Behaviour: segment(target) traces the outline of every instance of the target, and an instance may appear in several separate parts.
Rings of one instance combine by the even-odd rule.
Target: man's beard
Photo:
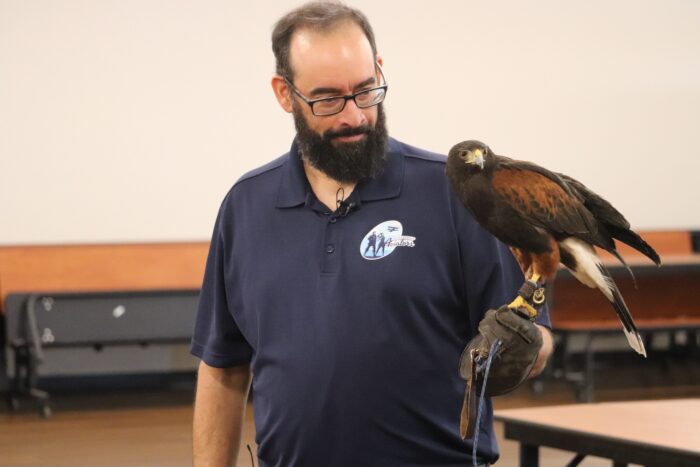
[[[374,127],[367,125],[351,128],[343,128],[339,130],[327,130],[322,135],[316,132],[309,127],[298,105],[294,103],[293,113],[299,147],[302,153],[302,157],[314,167],[336,181],[344,183],[356,183],[366,179],[375,177],[381,173],[385,156],[386,143],[388,138],[386,128],[385,115],[382,104],[378,105],[376,123]],[[366,135],[360,141],[350,142],[339,142],[334,139],[338,137],[358,135]]]

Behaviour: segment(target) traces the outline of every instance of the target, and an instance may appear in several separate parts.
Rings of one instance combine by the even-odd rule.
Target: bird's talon
[[[521,296],[517,296],[507,307],[513,310],[522,310],[531,318],[535,318],[538,314],[536,309],[531,305]]]

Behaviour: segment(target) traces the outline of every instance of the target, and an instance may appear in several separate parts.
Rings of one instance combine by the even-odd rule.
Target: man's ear
[[[282,108],[288,113],[292,113],[292,98],[293,98],[291,89],[282,76],[276,75],[272,79],[271,83],[275,96],[279,103]]]

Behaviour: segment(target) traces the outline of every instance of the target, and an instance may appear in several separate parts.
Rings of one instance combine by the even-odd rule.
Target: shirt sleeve
[[[518,264],[509,248],[480,226],[467,210],[456,201],[455,211],[457,233],[460,244],[464,286],[472,335],[476,335],[478,331],[478,324],[489,309],[496,309],[513,301],[524,281],[524,276]],[[547,327],[551,327],[548,308],[545,304],[537,315],[536,322]]]
[[[203,283],[200,294],[193,338],[191,345],[191,353],[201,359],[210,366],[222,368],[244,365],[250,362],[253,351],[238,326],[229,305],[228,294],[232,286],[227,279],[227,273],[233,239],[231,226],[227,219],[226,211],[227,201],[225,200],[218,214],[210,246]]]

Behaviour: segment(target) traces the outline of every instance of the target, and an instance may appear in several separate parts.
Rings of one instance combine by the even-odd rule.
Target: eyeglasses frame
[[[388,88],[388,83],[380,65],[376,63],[376,68],[378,69],[384,84],[373,88],[367,89],[348,95],[333,96],[316,99],[310,99],[302,94],[299,90],[288,77],[283,76],[284,80],[291,89],[308,105],[315,116],[329,116],[336,115],[342,112],[347,104],[348,100],[353,100],[358,108],[369,108],[378,105],[384,101]],[[329,114],[323,114],[319,115],[315,113],[313,104],[324,101],[334,100],[336,99],[344,99],[342,107],[336,112]],[[384,92],[384,96],[380,102],[367,106],[360,106],[356,100],[356,97],[363,94],[369,93],[383,88]]]

